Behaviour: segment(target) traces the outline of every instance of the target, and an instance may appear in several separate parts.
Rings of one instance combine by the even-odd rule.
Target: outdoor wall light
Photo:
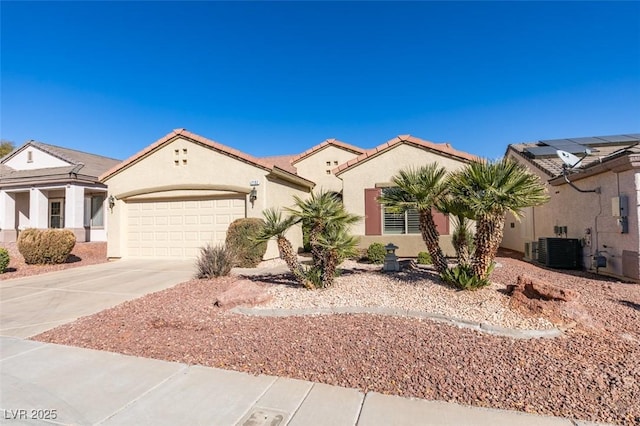
[[[112,210],[115,204],[115,197],[112,195],[111,194],[108,198],[108,204],[110,209]]]
[[[253,204],[257,199],[257,191],[255,187],[253,187],[250,192],[249,195],[249,201]]]

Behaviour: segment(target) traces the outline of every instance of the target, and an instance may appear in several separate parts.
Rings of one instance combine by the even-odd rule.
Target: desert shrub
[[[235,262],[235,257],[231,249],[223,244],[219,244],[214,246],[208,244],[205,246],[200,248],[200,253],[196,261],[196,278],[211,278],[230,275],[229,274]]]
[[[264,221],[259,218],[241,218],[232,222],[227,231],[225,243],[235,255],[235,266],[246,268],[255,268],[262,260],[266,252],[267,246],[267,242],[256,242],[256,237],[260,232],[264,226]]]
[[[432,260],[430,254],[427,252],[422,251],[424,252],[419,252],[417,258],[417,262],[418,264],[427,265],[432,264]]]
[[[488,278],[481,278],[473,274],[472,269],[470,265],[463,265],[461,264],[446,270],[441,275],[441,280],[462,290],[475,290],[490,285],[490,282]]]
[[[57,264],[64,263],[75,246],[76,240],[75,236],[72,231],[61,229],[39,229],[31,228],[25,230],[20,233],[17,243],[18,249],[27,264]]]
[[[386,254],[386,250],[383,244],[375,242],[368,246],[367,253],[367,257],[370,262],[374,263],[379,264],[383,263]]]
[[[0,274],[4,273],[9,264],[10,260],[10,257],[8,251],[4,248],[0,248]]]

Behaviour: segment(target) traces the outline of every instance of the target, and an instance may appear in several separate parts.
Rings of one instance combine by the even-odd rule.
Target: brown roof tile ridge
[[[407,142],[451,155],[471,161],[481,161],[480,157],[461,151],[455,149],[448,143],[442,144],[438,144],[428,141],[407,134],[405,135],[399,135],[378,146],[367,151],[355,158],[333,169],[333,174],[338,174],[357,163],[380,154],[398,144]]]
[[[292,164],[303,159],[325,147],[331,145],[353,152],[359,155],[365,152],[365,150],[354,145],[352,145],[334,138],[328,138],[293,158],[291,162]]]
[[[177,129],[177,134],[182,135],[197,141],[233,156],[237,157],[242,160],[250,162],[269,170],[273,167],[261,159],[236,149],[212,140],[189,131],[185,129]]]
[[[472,161],[480,161],[481,158],[472,154],[462,151],[455,149],[451,145],[447,143],[443,144],[439,144],[413,136],[408,135],[403,139],[409,142],[438,151],[454,156]]]
[[[176,136],[180,134],[179,132],[185,129],[177,129],[172,131],[166,135],[155,141],[155,142],[129,157],[105,172],[98,179],[101,181],[136,161],[167,141]]]

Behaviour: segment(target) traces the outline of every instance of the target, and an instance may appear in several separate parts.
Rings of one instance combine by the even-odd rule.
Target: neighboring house
[[[166,257],[189,258],[196,256],[200,247],[208,242],[219,243],[224,241],[228,225],[235,219],[245,217],[261,217],[265,208],[292,206],[294,194],[304,199],[313,190],[327,190],[341,194],[347,210],[363,217],[363,221],[352,229],[355,234],[362,237],[361,246],[365,247],[373,241],[384,243],[393,242],[400,246],[399,254],[414,256],[425,248],[417,227],[415,211],[400,215],[385,212],[372,197],[390,184],[391,177],[404,167],[417,166],[436,161],[449,170],[457,169],[476,157],[456,150],[447,144],[435,144],[410,136],[401,136],[369,151],[330,138],[300,155],[257,158],[182,129],[177,129],[102,175],[100,180],[107,185],[115,203],[109,212],[110,230],[108,238],[108,257]],[[449,218],[437,214],[445,248],[450,248]],[[287,234],[295,248],[302,247],[302,232],[298,226]],[[270,243],[265,258],[277,257],[277,247]]]
[[[635,279],[639,279],[639,259],[640,237],[638,212],[640,184],[640,134],[618,135],[550,140],[509,145],[505,155],[525,165],[546,183],[550,199],[547,204],[525,209],[523,218],[519,221],[509,214],[505,226],[502,247],[524,252],[526,258],[550,264],[561,264],[568,261],[567,256],[577,255],[579,265],[587,269],[610,275]],[[558,149],[569,152],[580,158],[585,157],[578,166],[568,170],[565,178],[563,171],[563,161],[555,154]],[[577,245],[577,254],[571,249],[573,242],[554,239],[572,239]],[[546,251],[541,248],[540,243],[545,243]]]
[[[106,241],[106,221],[105,210],[106,186],[98,181],[98,176],[108,169],[119,163],[119,160],[38,142],[30,141],[0,159],[0,242],[15,242],[21,229],[29,228],[65,228],[73,231],[78,241]]]

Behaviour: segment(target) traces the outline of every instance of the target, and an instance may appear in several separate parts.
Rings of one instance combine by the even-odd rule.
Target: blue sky
[[[1,37],[0,137],[21,144],[30,139],[124,159],[171,131],[181,127],[257,156],[299,153],[329,137],[371,149],[399,134],[409,134],[490,158],[500,157],[509,143],[546,139],[640,132],[640,2],[351,2],[5,2],[0,3]]]

